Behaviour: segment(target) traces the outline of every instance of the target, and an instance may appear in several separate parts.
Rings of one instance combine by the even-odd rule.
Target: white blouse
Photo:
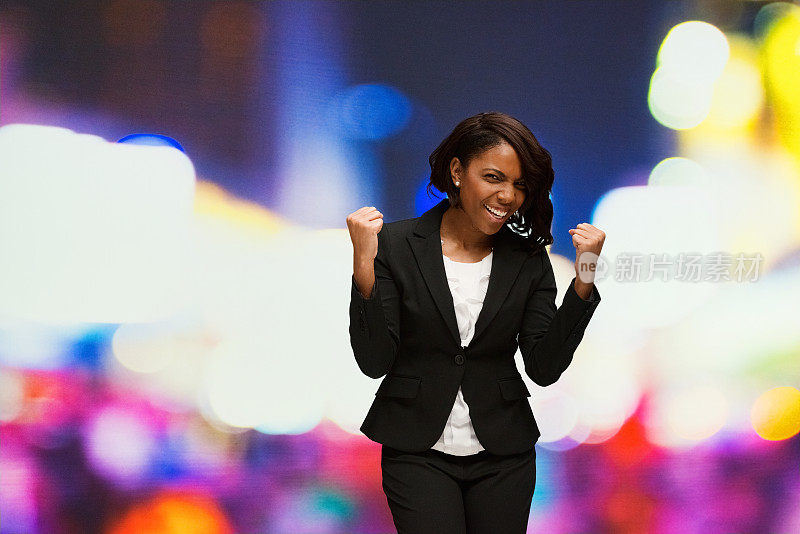
[[[451,290],[462,346],[467,346],[473,337],[475,324],[483,304],[489,281],[493,256],[493,251],[479,262],[467,263],[457,262],[444,255],[443,256],[447,280]],[[450,454],[461,456],[474,454],[484,449],[476,437],[469,415],[469,408],[464,400],[462,391],[459,387],[454,404],[442,434],[437,442],[432,448]]]

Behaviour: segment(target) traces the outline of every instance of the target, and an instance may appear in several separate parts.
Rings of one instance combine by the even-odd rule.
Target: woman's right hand
[[[383,223],[383,215],[374,207],[362,207],[347,216],[347,224],[353,246],[354,254],[354,260],[358,262],[372,262],[376,258],[378,247],[377,233],[381,230]]]

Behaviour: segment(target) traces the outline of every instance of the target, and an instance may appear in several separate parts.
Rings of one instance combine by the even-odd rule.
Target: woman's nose
[[[504,204],[510,204],[514,200],[515,192],[513,185],[503,185],[498,192],[498,201]]]

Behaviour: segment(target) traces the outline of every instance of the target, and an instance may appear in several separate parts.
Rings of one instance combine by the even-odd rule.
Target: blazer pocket
[[[416,377],[399,375],[387,375],[382,382],[375,394],[377,396],[381,396],[405,398],[414,398],[417,396],[421,381],[420,377]]]
[[[511,377],[509,378],[503,378],[498,380],[499,385],[502,397],[507,400],[512,400],[525,398],[531,396],[522,378],[520,377]]]

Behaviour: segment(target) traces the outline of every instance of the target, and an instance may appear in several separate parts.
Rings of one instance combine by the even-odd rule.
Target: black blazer
[[[601,298],[594,284],[588,302],[575,292],[573,279],[558,310],[555,304],[557,289],[549,255],[544,249],[532,255],[522,247],[522,238],[504,225],[497,235],[487,292],[470,345],[462,347],[451,293],[447,283],[439,231],[443,214],[450,204],[446,198],[419,217],[384,224],[378,234],[378,250],[375,262],[376,283],[368,300],[362,296],[352,276],[349,331],[351,344],[359,369],[370,378],[384,377],[360,430],[372,440],[408,452],[422,452],[432,447],[440,437],[461,386],[476,436],[484,448],[493,454],[512,454],[531,449],[541,435],[527,399],[530,395],[513,358],[519,346],[524,362],[525,373],[539,386],[554,384],[572,361],[573,355]]]

